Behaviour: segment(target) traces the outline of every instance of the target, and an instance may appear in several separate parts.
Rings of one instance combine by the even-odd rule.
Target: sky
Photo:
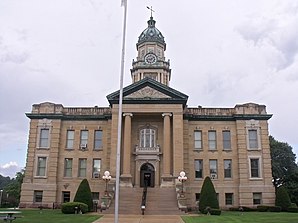
[[[188,107],[233,107],[237,104],[252,102],[267,105],[267,113],[274,114],[269,121],[269,133],[278,140],[289,143],[298,155],[298,139],[297,135],[298,109],[298,1],[286,0],[152,0],[128,0],[127,28],[126,35],[124,86],[131,84],[130,71],[132,60],[137,57],[136,43],[141,32],[146,28],[150,13],[146,6],[153,6],[153,16],[156,21],[156,26],[162,33],[167,44],[166,58],[170,60],[172,75],[170,86],[188,95]],[[123,20],[123,8],[119,0],[0,0],[0,166],[0,175],[14,177],[16,172],[25,167],[30,120],[24,114],[30,112],[33,104],[49,101],[73,107],[109,106],[105,96],[119,89]]]

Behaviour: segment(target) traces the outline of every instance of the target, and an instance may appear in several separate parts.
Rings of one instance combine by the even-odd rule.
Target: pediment
[[[123,89],[123,103],[126,104],[168,104],[172,103],[177,104],[183,104],[185,107],[188,97],[188,96],[176,90],[157,81],[150,78],[145,78],[128,86]],[[117,104],[119,103],[119,99],[120,91],[117,91],[107,95],[108,102],[109,100],[110,105]]]
[[[149,86],[145,86],[145,87],[123,97],[126,98],[133,98],[137,99],[145,98],[143,99],[154,98],[161,98],[159,99],[166,98],[171,98],[170,96],[163,93]]]

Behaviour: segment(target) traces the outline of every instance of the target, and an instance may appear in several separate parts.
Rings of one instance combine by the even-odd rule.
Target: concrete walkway
[[[184,223],[184,221],[177,215],[119,215],[119,223],[165,223]],[[105,215],[93,223],[114,223],[114,215],[112,214],[107,214]]]

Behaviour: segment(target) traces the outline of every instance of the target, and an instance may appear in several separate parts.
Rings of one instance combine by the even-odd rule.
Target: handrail
[[[145,180],[145,186],[143,190],[142,200],[141,203],[141,207],[142,215],[144,215],[144,213],[146,206],[147,191],[147,184]]]

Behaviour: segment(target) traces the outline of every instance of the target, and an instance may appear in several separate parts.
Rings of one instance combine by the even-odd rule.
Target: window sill
[[[73,151],[75,149],[71,148],[65,148],[66,151]]]
[[[195,181],[199,181],[203,180],[203,178],[195,178]]]
[[[232,152],[232,149],[224,149],[221,151],[228,152]]]
[[[261,151],[263,149],[259,148],[249,148],[246,150],[251,151]]]
[[[103,151],[103,148],[94,148],[93,151]]]
[[[195,149],[192,151],[197,152],[203,152],[203,149]]]
[[[254,181],[260,181],[264,179],[260,177],[261,178],[249,178],[249,180]]]
[[[47,147],[35,147],[39,150],[49,150],[51,148]]]
[[[34,176],[34,179],[47,179],[47,176]]]

